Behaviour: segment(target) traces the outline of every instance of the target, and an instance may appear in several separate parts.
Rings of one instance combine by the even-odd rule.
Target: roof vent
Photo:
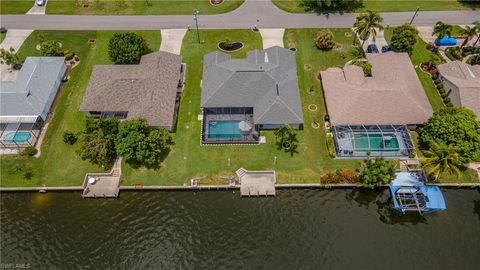
[[[31,96],[31,94],[30,89],[27,93],[26,97],[27,95],[27,97]]]
[[[276,85],[276,91],[278,97],[279,95],[279,88],[277,83]]]
[[[269,62],[268,54],[265,52],[264,62],[267,63]]]

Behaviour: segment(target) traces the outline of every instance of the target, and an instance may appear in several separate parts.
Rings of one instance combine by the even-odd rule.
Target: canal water
[[[238,191],[164,192],[122,192],[118,200],[82,199],[78,193],[1,193],[1,264],[28,264],[33,269],[347,269],[479,269],[480,261],[480,192],[476,190],[444,190],[448,211],[425,215],[402,215],[392,211],[388,191],[340,190],[278,190],[275,198],[240,198]]]

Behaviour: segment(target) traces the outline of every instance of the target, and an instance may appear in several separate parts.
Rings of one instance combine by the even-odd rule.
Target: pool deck
[[[275,196],[275,189],[276,175],[275,171],[248,171],[242,168],[239,168],[236,173],[239,178],[241,182],[240,189],[241,196],[256,197],[265,196]]]

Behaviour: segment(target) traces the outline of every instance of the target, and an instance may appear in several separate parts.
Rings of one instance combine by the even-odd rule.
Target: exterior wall
[[[442,76],[440,76],[440,78],[444,86],[444,88],[447,94],[450,92],[451,93],[447,96],[451,99],[452,104],[459,106],[461,106],[461,102],[460,98],[459,91],[458,87]]]
[[[54,85],[53,85],[44,108],[41,115],[39,116],[44,120],[46,120],[56,96],[61,84],[63,78],[67,69],[66,65],[64,63],[62,67],[62,68],[57,77]]]
[[[277,124],[265,124],[261,125],[256,125],[260,128],[258,129],[267,130],[271,130],[276,129],[282,126],[283,125]],[[289,126],[295,129],[299,129],[300,127],[300,125],[298,124],[289,124]]]

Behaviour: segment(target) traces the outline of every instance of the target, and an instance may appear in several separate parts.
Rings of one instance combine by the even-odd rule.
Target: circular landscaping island
[[[308,107],[309,110],[313,112],[316,111],[317,111],[317,106],[314,104],[310,104]]]
[[[219,48],[224,51],[231,52],[236,51],[242,49],[244,45],[243,44],[242,42],[227,42],[223,41],[219,43],[218,44],[218,48]]]
[[[223,0],[210,0],[210,4],[214,6],[216,6],[220,5],[225,1]]]

